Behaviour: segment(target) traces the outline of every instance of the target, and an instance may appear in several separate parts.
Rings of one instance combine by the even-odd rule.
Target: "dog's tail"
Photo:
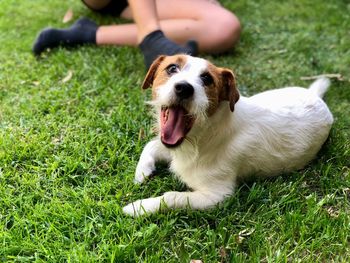
[[[331,84],[329,79],[325,77],[321,77],[323,78],[320,78],[315,81],[309,86],[309,90],[316,95],[321,98],[322,98],[328,89],[330,85]]]

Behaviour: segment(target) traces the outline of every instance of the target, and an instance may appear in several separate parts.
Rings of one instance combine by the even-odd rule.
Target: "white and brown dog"
[[[159,130],[159,136],[147,144],[142,153],[136,169],[135,182],[142,183],[154,170],[156,161],[168,161],[170,168],[192,191],[184,192],[167,192],[161,196],[139,200],[129,204],[123,208],[124,213],[134,216],[160,211],[161,207],[172,208],[183,208],[188,206],[194,209],[206,209],[214,206],[232,194],[238,179],[251,175],[266,177],[303,168],[308,162],[314,158],[327,138],[334,118],[322,98],[330,83],[328,79],[318,79],[309,88],[291,87],[267,91],[248,98],[240,95],[236,88],[234,74],[228,69],[216,67],[206,60],[185,55],[174,56],[161,56],[153,63],[143,83],[143,89],[152,86],[152,104],[156,112]]]

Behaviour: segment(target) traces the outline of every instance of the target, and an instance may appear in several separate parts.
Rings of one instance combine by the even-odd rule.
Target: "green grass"
[[[143,146],[152,136],[151,127],[152,121],[144,101],[150,97],[149,92],[141,92],[140,87],[145,73],[141,54],[137,49],[109,47],[102,48],[88,47],[54,50],[39,60],[32,56],[30,49],[37,32],[48,25],[62,27],[62,18],[68,8],[72,8],[76,18],[83,15],[92,17],[101,23],[113,22],[113,18],[101,17],[88,11],[79,1],[26,1],[2,0],[0,4],[0,261],[34,262],[188,262],[192,259],[200,259],[206,262],[350,262],[350,101],[350,4],[344,0],[257,1],[253,0],[222,1],[224,5],[234,11],[242,22],[243,32],[239,44],[228,54],[217,56],[202,55],[218,65],[232,68],[236,73],[241,93],[248,96],[267,89],[289,85],[308,86],[310,82],[299,78],[326,73],[341,73],[344,81],[333,80],[331,88],[325,98],[336,120],[329,138],[316,160],[304,170],[273,179],[242,184],[233,197],[210,211],[179,210],[133,219],[122,215],[121,207],[134,200],[157,195],[169,190],[181,190],[185,187],[170,176],[169,172],[161,167],[160,173],[145,185],[137,186],[133,184],[133,173]],[[70,70],[74,73],[68,82],[62,82]]]

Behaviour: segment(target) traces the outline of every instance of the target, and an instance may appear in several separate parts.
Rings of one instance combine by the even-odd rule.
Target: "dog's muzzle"
[[[164,145],[168,147],[175,147],[181,144],[192,127],[195,119],[185,108],[185,104],[188,104],[188,100],[192,98],[194,94],[194,88],[191,84],[186,81],[182,81],[174,84],[174,91],[176,99],[175,103],[166,106],[162,106],[160,120],[161,118],[160,128],[161,140]]]

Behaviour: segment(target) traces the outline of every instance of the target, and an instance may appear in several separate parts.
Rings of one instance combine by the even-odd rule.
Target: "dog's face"
[[[152,94],[153,98],[152,103],[157,109],[159,113],[160,135],[162,143],[168,147],[175,147],[181,144],[194,125],[213,115],[222,101],[228,101],[231,111],[234,111],[234,106],[239,98],[239,94],[236,88],[234,75],[230,70],[223,68],[219,68],[204,59],[192,57],[187,55],[176,55],[172,56],[161,56],[153,62],[144,80],[142,87],[144,90],[152,85]]]

